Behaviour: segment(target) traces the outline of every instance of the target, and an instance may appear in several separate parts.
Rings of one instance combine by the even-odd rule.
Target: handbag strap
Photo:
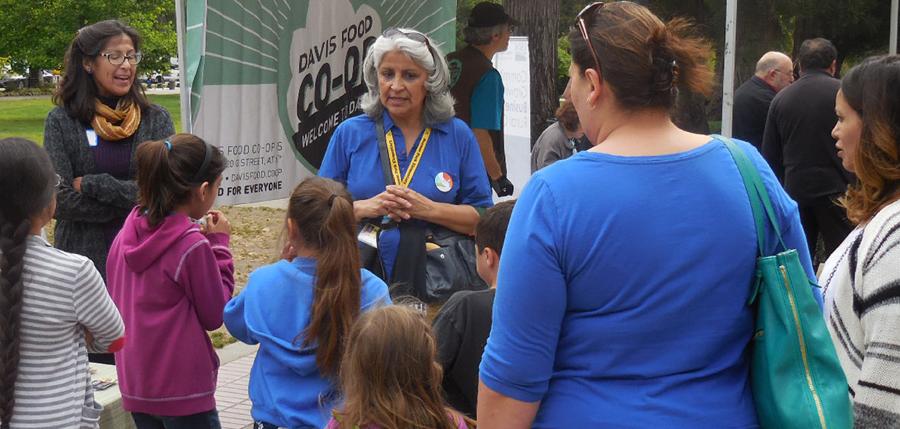
[[[765,225],[767,219],[772,226],[782,250],[786,250],[778,220],[767,190],[756,167],[742,149],[729,138],[719,135],[711,136],[722,141],[731,154],[737,166],[749,198],[757,231],[758,251],[759,256],[765,256],[766,250],[765,242],[766,232]]]
[[[386,185],[395,185],[391,171],[388,150],[386,142],[383,120],[383,116],[380,115],[374,120],[376,129],[376,135],[379,145],[379,149],[384,180]]]

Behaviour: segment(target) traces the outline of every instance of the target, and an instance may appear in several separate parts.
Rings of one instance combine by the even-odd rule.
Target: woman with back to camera
[[[895,299],[900,288],[900,183],[900,56],[892,55],[872,58],[853,68],[843,79],[836,100],[837,123],[832,132],[844,168],[857,175],[858,182],[850,187],[841,202],[846,209],[848,217],[857,227],[827,260],[822,272],[822,278],[828,327],[847,379],[854,404],[855,427],[900,427],[900,352],[900,334],[897,329],[900,319],[900,307]]]
[[[345,121],[335,130],[318,174],[345,184],[354,198],[354,213],[357,221],[372,220],[377,223],[387,216],[394,221],[390,224],[384,224],[378,242],[384,278],[390,283],[401,281],[425,281],[409,269],[424,263],[424,232],[417,238],[426,224],[438,225],[462,234],[472,234],[479,218],[479,210],[492,206],[492,192],[474,134],[465,123],[454,117],[453,100],[449,92],[449,71],[443,55],[424,34],[414,30],[392,28],[385,31],[373,44],[364,61],[364,77],[368,90],[361,100],[363,114]],[[382,125],[388,156],[394,158],[396,168],[391,171],[399,185],[387,185],[384,178],[376,125],[379,121]]]
[[[712,74],[707,65],[709,44],[691,35],[690,25],[681,19],[664,24],[646,8],[630,2],[595,3],[582,10],[569,37],[572,46],[571,97],[586,134],[595,147],[536,172],[517,202],[505,240],[494,307],[492,329],[481,365],[478,411],[479,428],[576,427],[754,428],[758,425],[749,379],[748,345],[753,334],[754,315],[747,303],[756,266],[757,238],[749,200],[735,162],[723,142],[676,128],[669,116],[678,89],[709,94]],[[809,278],[814,278],[796,206],[779,185],[765,161],[748,143],[740,143],[764,178],[788,248],[797,248]],[[775,243],[774,230],[770,229],[768,243]]]
[[[44,144],[62,181],[58,194],[57,222],[55,229],[55,246],[63,250],[84,255],[90,258],[104,277],[109,247],[136,202],[137,192],[134,157],[137,146],[144,141],[161,139],[175,133],[169,113],[163,108],[148,101],[140,85],[136,85],[137,67],[141,59],[141,38],[135,29],[114,19],[91,24],[79,30],[66,52],[63,77],[53,100],[57,106],[48,115],[45,123]]]

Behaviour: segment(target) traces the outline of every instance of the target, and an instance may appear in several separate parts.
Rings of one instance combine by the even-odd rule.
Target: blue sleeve
[[[476,129],[494,130],[498,131],[502,129],[502,113],[504,105],[504,90],[501,76],[497,70],[491,70],[484,75],[474,89],[470,100],[471,118],[470,127]]]
[[[361,287],[362,291],[361,302],[361,310],[365,311],[385,305],[391,305],[392,303],[387,285],[379,278],[364,268],[361,272]]]
[[[789,249],[796,249],[800,261],[809,278],[813,295],[820,308],[823,308],[823,298],[817,282],[805,235],[800,219],[798,205],[785,191],[770,166],[757,149],[748,143],[742,143],[742,148],[752,159],[760,174],[768,192],[773,205],[779,217],[780,231],[785,246]],[[774,230],[769,229],[766,242],[770,248],[765,250],[771,254],[781,250],[777,248],[778,242]]]
[[[460,170],[460,187],[457,197],[457,204],[470,205],[477,208],[488,208],[493,206],[492,190],[477,141],[472,131],[460,121],[455,128],[457,137],[463,140],[461,145],[462,151]]]
[[[556,200],[539,173],[526,186],[513,211],[502,253],[491,330],[480,367],[480,378],[490,388],[504,395],[520,401],[533,402],[540,400],[548,389],[553,370],[557,345],[564,317],[567,310],[567,289],[565,276],[563,272],[556,225],[560,224]]]
[[[241,293],[231,299],[226,305],[224,311],[224,324],[231,335],[240,341],[247,344],[257,344],[258,342],[252,336],[246,324],[245,315],[245,298],[253,280],[252,274],[247,285]]]
[[[338,126],[331,138],[329,142],[321,165],[318,171],[318,176],[335,180],[347,186],[347,182],[349,167],[349,158],[345,150],[346,142],[343,137],[344,133],[344,126]]]

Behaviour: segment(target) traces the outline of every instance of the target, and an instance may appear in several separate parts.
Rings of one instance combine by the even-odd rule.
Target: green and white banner
[[[206,0],[184,0],[179,6],[185,21],[180,34],[184,83],[182,87],[184,128],[221,148],[228,160],[219,200],[221,204],[249,203],[286,197],[301,178],[315,173],[321,163],[329,138],[339,123],[358,112],[358,98],[365,90],[362,74],[362,64],[366,50],[386,27],[413,28],[430,35],[446,54],[454,49],[456,25],[456,0]]]

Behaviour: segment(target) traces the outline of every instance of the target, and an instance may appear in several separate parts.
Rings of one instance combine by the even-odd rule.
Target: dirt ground
[[[273,262],[278,258],[281,248],[280,242],[283,230],[285,210],[261,207],[236,207],[226,206],[220,208],[232,224],[231,239],[231,247],[234,258],[235,272],[236,293],[240,291],[246,284],[250,272],[259,267]]]

